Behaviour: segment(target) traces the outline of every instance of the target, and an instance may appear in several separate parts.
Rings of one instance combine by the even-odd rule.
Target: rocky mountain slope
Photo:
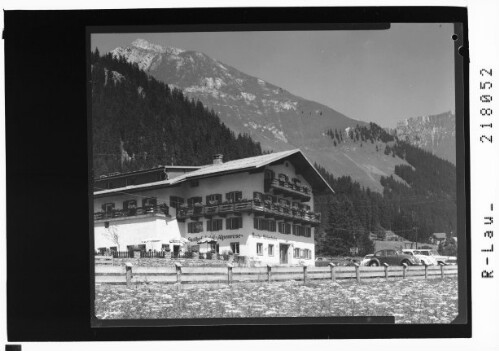
[[[324,166],[328,171],[337,176],[349,175],[363,185],[375,190],[381,191],[382,187],[379,182],[381,176],[388,176],[394,173],[394,169],[397,164],[405,164],[405,161],[397,157],[388,157],[382,153],[375,152],[374,146],[361,148],[359,144],[351,143],[333,148],[332,140],[323,133],[329,128],[344,130],[366,123],[352,119],[329,107],[294,95],[284,89],[259,78],[248,75],[226,64],[213,59],[203,53],[156,45],[138,38],[129,46],[116,48],[111,52],[114,58],[124,58],[127,62],[135,63],[153,77],[174,87],[180,88],[190,98],[197,99],[217,113],[223,123],[236,133],[249,134],[253,140],[260,142],[262,149],[278,151],[296,148],[300,148],[312,161]]]
[[[456,164],[456,142],[455,125],[456,127],[455,115],[450,112],[442,113],[442,114],[409,118],[398,123],[395,131],[398,138],[423,149],[431,152],[435,155]]]

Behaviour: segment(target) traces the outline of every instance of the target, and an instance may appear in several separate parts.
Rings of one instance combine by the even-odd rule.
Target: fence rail
[[[223,283],[230,284],[236,282],[271,282],[293,280],[297,281],[326,280],[341,280],[356,279],[357,282],[376,279],[426,279],[450,276],[457,276],[457,265],[423,266],[396,266],[374,267],[355,266],[351,267],[337,267],[333,265],[326,267],[303,266],[293,267],[270,266],[262,267],[233,267],[229,264],[225,267],[182,267],[178,262],[174,267],[134,267],[130,264],[123,266],[111,266],[101,265],[95,267],[95,282],[105,284],[131,284],[145,282],[178,283]]]

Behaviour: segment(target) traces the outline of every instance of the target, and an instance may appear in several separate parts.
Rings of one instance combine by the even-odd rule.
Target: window
[[[222,202],[222,195],[220,194],[212,194],[206,196],[206,204],[209,205],[214,205],[218,204]]]
[[[106,213],[107,214],[111,214],[113,212],[114,208],[114,203],[110,203],[112,202],[105,204],[102,205],[102,212]]]
[[[283,234],[291,234],[291,225],[289,223],[281,222],[279,224],[279,232]]]
[[[296,183],[294,184],[300,185],[301,183],[301,181],[297,178],[292,178],[293,183]]]
[[[262,256],[263,254],[263,243],[257,243],[256,245],[257,255],[258,255]]]
[[[254,229],[270,231],[271,232],[275,232],[276,230],[276,222],[272,220],[265,219],[259,218],[255,218],[254,221]]]
[[[311,229],[310,227],[306,227],[305,230],[305,237],[311,237]]]
[[[240,253],[239,242],[234,242],[230,243],[230,246],[231,250],[234,254],[238,254]]]
[[[222,227],[222,223],[223,223],[222,219],[213,219],[207,221],[207,231],[218,231],[223,229]]]
[[[274,246],[273,244],[269,244],[268,247],[268,255],[270,256],[274,256]]]
[[[128,200],[123,202],[123,210],[129,214],[129,215],[136,214],[137,202],[136,200]]]
[[[310,233],[310,228],[307,228],[297,225],[293,225],[293,235],[302,236],[307,236],[307,229]]]
[[[305,258],[305,250],[301,249],[303,250],[300,250],[300,258]]]
[[[217,253],[218,255],[219,251],[219,244],[217,243],[211,243],[210,246],[210,251],[213,253]]]
[[[195,205],[193,204],[202,203],[202,197],[192,197],[187,200],[188,207],[192,207]]]
[[[263,200],[263,194],[259,192],[254,192],[253,195],[253,200],[257,202],[262,202]]]
[[[145,198],[144,200],[143,198],[142,206],[145,208],[151,208],[156,207],[157,203],[157,199],[155,198]]]
[[[226,194],[226,200],[231,203],[241,201],[242,199],[242,192],[240,191],[235,191],[227,193]]]
[[[283,198],[280,198],[279,200],[279,204],[285,207],[290,207],[290,201]]]
[[[242,217],[234,217],[230,218],[227,218],[226,221],[226,229],[238,229],[243,227],[242,221]]]
[[[295,248],[293,251],[293,257],[295,258],[299,258],[300,254],[300,250],[299,248]]]
[[[182,197],[174,196],[170,196],[170,207],[179,209],[180,207],[184,202],[184,199]]]
[[[278,177],[280,181],[288,182],[289,179],[287,175],[280,173]]]
[[[203,222],[192,222],[188,223],[188,233],[198,233],[203,231]]]
[[[274,173],[272,170],[266,169],[268,170],[265,170],[264,178],[267,179],[273,179],[275,174]]]
[[[311,259],[311,250],[309,249],[304,249],[303,252],[303,258],[307,259]]]
[[[265,196],[264,194],[264,200],[269,202],[272,203],[276,202],[276,197],[271,195],[266,194]]]

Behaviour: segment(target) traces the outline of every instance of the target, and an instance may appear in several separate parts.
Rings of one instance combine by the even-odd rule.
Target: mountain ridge
[[[350,118],[328,106],[299,97],[278,86],[240,71],[228,64],[216,60],[203,53],[153,44],[139,38],[127,47],[118,47],[111,51],[112,56],[136,64],[151,76],[173,88],[181,89],[185,95],[192,99],[201,101],[203,105],[217,113],[221,121],[229,128],[236,133],[248,134],[253,140],[259,143],[264,151],[282,151],[300,148],[310,160],[325,167],[327,171],[337,176],[350,176],[365,186],[379,192],[383,191],[380,178],[395,175],[395,167],[399,165],[408,165],[406,161],[396,155],[388,156],[375,150],[374,146],[370,146],[352,142],[335,147],[332,140],[324,135],[325,131],[331,128],[342,130],[368,125],[368,123]]]

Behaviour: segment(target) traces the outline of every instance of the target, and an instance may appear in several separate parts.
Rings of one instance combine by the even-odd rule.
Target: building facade
[[[94,191],[94,231],[95,249],[123,251],[135,249],[146,250],[157,250],[168,249],[176,253],[192,250],[203,252],[231,253],[250,258],[254,262],[264,264],[313,264],[315,257],[314,237],[316,228],[320,223],[320,215],[314,212],[314,193],[333,190],[298,149],[278,153],[231,161],[224,163],[220,156],[215,157],[213,165],[203,166],[172,178]]]

